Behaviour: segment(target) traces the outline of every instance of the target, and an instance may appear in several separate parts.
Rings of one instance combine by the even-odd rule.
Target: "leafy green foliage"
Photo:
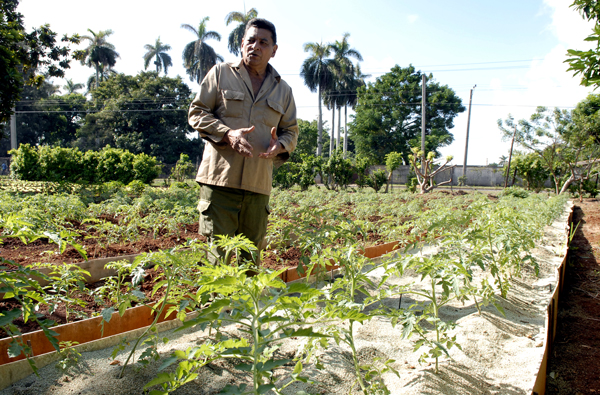
[[[83,154],[76,148],[66,148],[43,146],[32,147],[28,144],[21,144],[19,149],[9,151],[13,156],[11,163],[11,175],[19,180],[82,183],[99,183],[111,181],[118,181],[124,184],[128,184],[135,179],[147,183],[152,182],[160,172],[156,158],[143,154],[135,155],[127,151],[107,146],[98,152],[90,151]]]
[[[54,321],[44,319],[37,314],[39,304],[43,302],[44,291],[37,281],[31,279],[34,277],[50,280],[47,276],[36,270],[16,265],[18,269],[10,271],[0,270],[0,293],[4,294],[4,299],[8,299],[13,298],[19,302],[21,308],[8,311],[0,311],[0,326],[11,339],[9,350],[9,356],[14,357],[24,354],[35,374],[37,374],[37,369],[35,364],[31,357],[33,356],[31,348],[23,339],[20,329],[12,322],[21,317],[24,323],[30,321],[34,321],[39,325],[49,341],[56,350],[60,350],[58,338],[58,334],[49,328],[54,325]],[[15,265],[13,261],[8,261],[0,257],[0,262]],[[0,269],[6,268],[0,265]]]
[[[98,88],[92,90],[92,99],[87,103],[91,112],[86,115],[83,126],[78,131],[78,139],[73,144],[82,150],[98,150],[108,145],[137,154],[143,153],[157,158],[164,163],[175,163],[182,152],[193,158],[202,155],[202,142],[196,138],[191,139],[187,136],[194,131],[187,125],[187,109],[192,97],[191,89],[178,77],[174,78],[158,76],[156,72],[142,72],[134,76],[117,74],[100,83]]]
[[[66,341],[62,341],[59,343],[60,349],[58,352],[58,360],[55,365],[57,369],[64,373],[67,373],[73,369],[77,368],[79,364],[81,356],[81,353],[76,349],[72,346],[76,346],[79,342]]]
[[[189,156],[181,152],[180,157],[175,166],[171,171],[170,179],[171,178],[178,182],[182,182],[186,179],[192,177],[195,169],[194,164],[190,160]]]
[[[598,54],[600,50],[600,26],[599,22],[600,16],[600,7],[596,0],[574,0],[570,6],[581,13],[583,18],[589,21],[595,21],[595,25],[592,33],[584,40],[595,43],[595,48],[585,51],[571,49],[567,50],[567,56],[571,56],[564,62],[570,65],[568,71],[574,71],[574,75],[581,74],[581,85],[586,86],[599,86],[600,82],[600,73],[598,70]]]
[[[51,280],[49,285],[45,288],[44,301],[50,308],[50,315],[54,312],[59,303],[64,303],[65,307],[65,318],[68,324],[70,314],[82,316],[79,311],[71,309],[75,306],[85,307],[87,303],[76,296],[75,291],[85,292],[85,276],[90,276],[89,272],[74,264],[69,264],[65,263],[56,265],[52,263],[47,264],[35,264],[36,267],[50,269],[49,279]],[[87,315],[83,314],[86,319]]]
[[[195,280],[199,287],[195,297],[205,301],[206,295],[217,295],[208,306],[199,311],[197,317],[185,322],[181,329],[197,325],[202,329],[209,327],[215,331],[214,338],[198,347],[191,348],[185,351],[177,351],[162,365],[161,370],[180,360],[176,373],[162,373],[144,387],[160,385],[162,390],[153,393],[167,393],[173,391],[196,377],[199,369],[212,361],[221,358],[231,358],[242,362],[237,364],[236,369],[249,372],[252,376],[252,389],[245,386],[226,386],[222,393],[261,394],[271,390],[278,394],[286,387],[295,381],[309,382],[308,378],[301,375],[303,362],[298,360],[290,381],[280,380],[273,374],[273,370],[291,362],[290,359],[277,357],[276,352],[282,342],[289,337],[310,337],[323,338],[321,334],[313,331],[307,324],[314,322],[317,297],[322,293],[306,284],[286,284],[278,277],[280,271],[273,272],[261,269],[249,276],[248,267],[226,265],[227,259],[223,259],[220,265],[200,267],[201,277]],[[217,241],[218,247],[224,248],[226,257],[236,250],[247,248],[251,244],[239,237],[231,239],[223,238]],[[224,330],[227,324],[235,324],[246,336],[239,338],[230,337]]]
[[[390,71],[358,91],[358,103],[355,110],[356,114],[350,126],[351,137],[356,145],[356,153],[371,157],[375,163],[383,164],[387,153],[399,152],[407,164],[411,146],[420,145],[421,127],[421,117],[422,73],[411,66],[404,68],[395,65]],[[460,99],[452,89],[435,81],[430,74],[427,79],[427,95],[426,152],[434,151],[453,142],[453,136],[449,131],[453,126],[453,118],[465,110]]]
[[[64,71],[69,67],[71,49],[67,46],[57,46],[56,33],[51,30],[49,25],[44,25],[33,29],[30,33],[26,32],[22,14],[17,12],[18,0],[5,0],[0,5],[0,64],[3,71],[3,77],[0,81],[0,89],[2,96],[0,103],[0,122],[4,123],[9,120],[15,103],[19,100],[24,84],[33,85],[40,85],[48,77],[64,77]],[[79,43],[79,37],[75,35],[71,37],[65,35],[61,41],[75,44]],[[38,74],[42,68],[45,75]]]

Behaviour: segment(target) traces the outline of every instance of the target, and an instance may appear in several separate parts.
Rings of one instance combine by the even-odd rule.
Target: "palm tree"
[[[357,101],[357,92],[360,87],[366,86],[365,79],[371,76],[367,74],[362,74],[359,64],[357,63],[354,68],[354,74],[350,76],[346,79],[346,89],[344,97],[345,114],[344,135],[344,148],[343,146],[344,158],[347,151],[347,143],[348,139],[347,126],[347,110],[348,106],[355,108]]]
[[[357,88],[351,86],[354,82],[355,72],[355,68],[350,58],[355,58],[358,62],[363,60],[362,55],[356,50],[350,47],[348,40],[350,34],[345,32],[341,41],[336,41],[331,46],[333,53],[333,57],[338,66],[338,70],[336,82],[337,88],[336,102],[338,109],[338,118],[337,141],[336,149],[339,149],[340,141],[340,129],[341,107],[344,106],[346,115],[345,128],[344,153],[346,152],[347,144],[347,107],[348,95],[353,89],[355,93]]]
[[[225,20],[227,27],[230,23],[237,22],[239,23],[231,32],[229,35],[228,44],[229,51],[237,57],[241,52],[241,46],[243,38],[247,23],[252,19],[257,17],[258,12],[255,8],[251,8],[247,13],[237,12],[231,12],[226,16]]]
[[[210,17],[204,17],[200,22],[197,29],[188,24],[182,24],[181,27],[195,34],[196,40],[192,41],[185,46],[182,56],[187,73],[190,77],[191,81],[201,82],[208,71],[219,62],[223,62],[224,58],[217,54],[212,47],[208,45],[205,41],[212,38],[221,41],[221,35],[214,31],[207,31],[206,24]]]
[[[101,70],[99,74],[94,74],[89,77],[87,83],[87,90],[90,91],[93,87],[97,88],[100,82],[108,80],[110,77],[117,74],[117,71],[109,67],[105,69],[104,68]]]
[[[306,43],[303,50],[311,55],[302,63],[300,76],[304,79],[304,82],[311,92],[318,91],[318,139],[317,156],[322,155],[322,93],[331,87],[335,79],[335,73],[336,65],[333,59],[328,59],[331,52],[331,45],[320,43]]]
[[[163,44],[160,40],[160,37],[158,37],[154,46],[150,44],[147,44],[143,47],[148,51],[144,56],[144,66],[145,70],[147,69],[151,59],[155,58],[154,64],[156,65],[156,69],[157,75],[162,69],[167,76],[168,67],[172,66],[172,60],[170,56],[165,52],[171,50],[171,46],[167,44]]]
[[[107,41],[107,37],[114,33],[109,29],[96,33],[90,29],[87,30],[91,33],[91,36],[82,36],[81,39],[90,41],[89,46],[83,50],[83,56],[81,60],[81,63],[90,67],[94,67],[96,72],[95,84],[97,89],[101,76],[102,72],[113,67],[116,63],[116,59],[121,56],[115,51],[115,46]]]
[[[66,85],[62,85],[65,90],[67,94],[77,93],[75,92],[78,90],[83,89],[84,85],[80,83],[74,83],[72,79],[68,79],[67,81],[66,79]]]

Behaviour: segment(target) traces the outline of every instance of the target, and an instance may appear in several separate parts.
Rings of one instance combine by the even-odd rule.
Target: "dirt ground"
[[[579,225],[571,243],[566,274],[565,287],[560,299],[557,334],[548,369],[547,394],[575,395],[582,394],[600,394],[600,201],[596,199],[586,199],[582,202],[575,201],[573,220],[573,226]]]

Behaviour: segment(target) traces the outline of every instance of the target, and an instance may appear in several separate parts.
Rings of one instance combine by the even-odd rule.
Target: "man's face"
[[[272,36],[270,31],[266,29],[262,29],[252,26],[247,32],[242,42],[242,58],[246,67],[257,70],[263,70],[267,65],[269,61],[276,54],[277,46],[273,42]]]

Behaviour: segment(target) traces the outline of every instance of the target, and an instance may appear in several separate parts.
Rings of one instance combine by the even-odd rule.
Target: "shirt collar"
[[[272,76],[278,81],[276,82],[280,82],[281,78],[281,77],[271,64],[267,64],[267,76],[271,75]],[[237,63],[233,63],[233,67],[240,69],[244,67],[243,65],[243,61],[241,58]]]

